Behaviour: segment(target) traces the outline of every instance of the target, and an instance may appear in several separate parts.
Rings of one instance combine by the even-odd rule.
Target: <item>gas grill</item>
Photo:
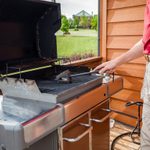
[[[101,85],[103,77],[98,75],[97,73],[93,73],[80,76],[72,76],[71,82],[67,83],[57,80],[56,77],[61,73],[67,70],[72,74],[78,74],[91,71],[86,67],[82,67],[59,65],[59,58],[57,58],[57,50],[55,33],[60,29],[61,23],[60,5],[51,1],[33,0],[0,0],[0,75],[0,88],[3,95],[3,99],[1,103],[0,118],[0,149],[5,150],[40,150],[45,144],[45,140],[48,144],[50,149],[55,149],[57,141],[57,134],[56,129],[64,123],[64,103],[96,87]],[[52,144],[54,148],[50,148]],[[49,143],[53,142],[53,144]]]

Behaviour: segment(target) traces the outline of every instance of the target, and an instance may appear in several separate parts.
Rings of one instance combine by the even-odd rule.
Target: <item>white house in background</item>
[[[80,17],[78,18],[85,16],[89,18],[90,20],[92,17],[92,15],[91,15],[87,12],[84,10],[83,10],[78,13],[72,16],[74,17],[72,18],[76,17]]]

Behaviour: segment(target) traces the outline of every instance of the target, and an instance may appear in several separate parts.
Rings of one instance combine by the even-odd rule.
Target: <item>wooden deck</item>
[[[131,138],[128,136],[124,137],[124,138],[119,140],[116,145],[115,148],[115,150],[140,150],[140,146],[131,142]],[[127,126],[121,123],[117,122],[115,122],[115,124],[113,128],[111,128],[110,133],[110,143],[112,143],[112,141],[114,138],[122,133],[124,133],[132,130],[133,128],[129,126]]]

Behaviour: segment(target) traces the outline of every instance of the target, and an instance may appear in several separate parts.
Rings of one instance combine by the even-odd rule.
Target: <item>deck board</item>
[[[115,122],[115,123],[114,127],[110,129],[110,146],[112,142],[115,137],[123,133],[125,133],[129,131],[132,131],[133,128],[131,127],[118,122]],[[119,140],[116,145],[115,150],[139,150],[140,148],[140,146],[136,144],[135,144],[131,141],[130,137],[127,136],[125,137],[124,138]]]

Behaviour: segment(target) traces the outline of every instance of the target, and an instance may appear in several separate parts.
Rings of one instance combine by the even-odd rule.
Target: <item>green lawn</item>
[[[57,40],[58,56],[61,57],[71,57],[75,55],[80,55],[89,54],[93,53],[91,54],[97,55],[98,50],[97,37],[91,36],[59,36],[61,35],[57,36]]]
[[[79,29],[79,31],[74,31],[74,29],[70,29],[69,31],[71,34],[71,36],[96,36],[94,37],[98,36],[98,31],[90,29]],[[60,29],[56,34],[56,35],[60,35],[58,36],[63,35],[63,33]]]

